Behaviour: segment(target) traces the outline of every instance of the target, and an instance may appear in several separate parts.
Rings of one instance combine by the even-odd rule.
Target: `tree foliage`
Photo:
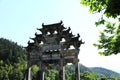
[[[81,0],[81,4],[85,5],[83,6],[87,6],[89,7],[89,11],[92,13],[98,13],[102,14],[102,15],[99,20],[95,22],[96,26],[101,26],[99,25],[106,26],[100,31],[100,35],[99,38],[98,43],[93,44],[97,47],[97,48],[101,50],[100,53],[101,54],[106,56],[109,55],[114,54],[118,54],[120,51],[120,45],[119,47],[120,43],[120,15],[119,17],[120,13],[120,0]]]
[[[91,72],[87,71],[86,71],[80,74],[80,76],[81,80],[96,80],[97,79],[97,75]]]
[[[21,48],[23,47],[18,45],[18,44],[3,38],[0,38],[0,80],[22,80],[24,79],[24,75],[26,68],[26,54],[23,48]]]
[[[92,12],[100,12],[104,11],[105,16],[107,17],[111,17],[116,18],[119,14],[120,16],[120,8],[119,10],[120,6],[119,3],[120,5],[120,0],[115,0],[117,1],[111,0],[81,0],[81,4],[86,5],[84,6],[89,6],[89,11]]]
[[[48,70],[45,75],[45,79],[48,80],[57,80],[58,76],[57,78],[58,72],[55,70]]]

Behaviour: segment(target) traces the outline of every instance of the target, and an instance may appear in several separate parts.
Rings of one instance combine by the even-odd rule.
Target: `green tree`
[[[45,79],[48,80],[57,80],[57,73],[59,73],[55,70],[47,70],[47,72],[45,74]]]
[[[75,76],[75,66],[73,65],[66,65],[65,68],[65,76],[66,80],[74,80]]]
[[[89,7],[89,11],[92,13],[100,13],[101,15],[100,19],[99,20],[95,22],[96,26],[101,26],[99,25],[105,26],[100,32],[100,36],[97,44],[96,42],[94,45],[95,46],[99,49],[100,49],[100,52],[99,53],[106,56],[109,55],[114,54],[118,54],[120,51],[120,45],[119,47],[120,43],[120,15],[119,17],[120,13],[120,0],[81,0],[81,4],[85,5],[83,6],[87,6]]]
[[[39,71],[39,67],[37,65],[33,65],[31,68],[32,74],[32,79],[35,80],[36,80],[36,76],[38,71]]]
[[[22,46],[17,45],[17,43],[15,43],[6,39],[2,38],[0,38],[0,80],[14,80],[12,79],[17,80],[24,80],[24,74],[27,66],[26,57],[27,59],[25,51],[22,47]]]
[[[97,75],[91,72],[87,71],[84,72],[80,74],[80,79],[83,80],[96,80],[97,79]]]
[[[109,77],[115,80],[120,80],[120,77],[116,77],[115,75],[112,75]]]

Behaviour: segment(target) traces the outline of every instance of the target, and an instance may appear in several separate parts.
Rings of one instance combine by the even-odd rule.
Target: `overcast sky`
[[[116,70],[118,71],[120,67],[120,65],[119,61],[120,55],[114,55],[106,57],[100,56],[97,52],[97,48],[93,47],[93,43],[96,42],[97,42],[99,34],[99,30],[94,24],[94,22],[98,20],[100,16],[100,14],[91,14],[88,12],[88,8],[80,5],[80,1],[78,0],[0,0],[0,37],[6,38],[13,41],[18,43],[19,45],[26,46],[29,39],[29,37],[34,37],[34,33],[37,32],[39,33],[39,31],[37,31],[37,28],[41,28],[42,23],[46,24],[50,24],[60,22],[60,20],[62,20],[65,27],[71,27],[71,31],[76,35],[78,33],[80,34],[83,41],[85,41],[85,44],[81,46],[81,50],[79,54],[80,63],[81,63],[86,66],[91,67],[97,66],[100,67],[104,67],[110,69]]]

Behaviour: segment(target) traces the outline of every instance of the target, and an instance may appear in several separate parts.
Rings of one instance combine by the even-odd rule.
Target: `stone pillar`
[[[65,65],[63,68],[63,80],[65,80]]]
[[[28,69],[26,69],[25,74],[25,76],[24,80],[28,80]]]
[[[30,59],[27,64],[27,69],[25,75],[25,80],[32,80],[31,77],[32,79],[31,74],[31,67],[30,69],[31,65]]]
[[[79,63],[77,61],[75,64],[75,80],[80,80],[80,74]]]
[[[65,80],[65,75],[64,72],[65,74],[65,69],[63,63],[64,60],[62,59],[61,58],[60,63],[59,76],[59,80]]]
[[[45,80],[45,72],[43,72],[42,76],[42,80]]]
[[[44,80],[43,77],[43,70],[39,70],[37,73],[37,75],[36,79],[39,80]]]
[[[31,66],[28,70],[28,80],[32,80],[31,73]]]
[[[75,57],[74,61],[76,62],[74,62],[75,66],[75,80],[80,80],[80,75],[79,62],[78,56],[79,52],[79,49],[76,49],[75,55],[76,53]]]
[[[60,64],[59,76],[59,80],[63,80],[63,68],[62,61],[60,62],[61,66]]]
[[[61,58],[60,61],[59,66],[60,64],[59,76],[59,80],[65,80],[65,77],[63,73],[64,73],[64,54],[63,56],[64,52],[63,54],[64,49],[63,51],[63,45],[61,45],[61,47],[60,58]]]
[[[42,61],[39,61],[38,66],[39,64],[39,70],[37,74],[37,80],[43,80],[43,70]]]
[[[61,80],[59,79],[60,77],[60,62],[57,66],[57,69],[55,69],[59,72],[56,74],[57,80]]]

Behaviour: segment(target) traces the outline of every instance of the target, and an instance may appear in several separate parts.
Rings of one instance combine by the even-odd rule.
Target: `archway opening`
[[[65,79],[68,80],[74,80],[75,78],[75,65],[71,63],[67,63],[65,67]]]
[[[37,78],[37,74],[39,70],[39,66],[37,65],[32,65],[31,68],[31,74],[32,80],[36,80]]]

